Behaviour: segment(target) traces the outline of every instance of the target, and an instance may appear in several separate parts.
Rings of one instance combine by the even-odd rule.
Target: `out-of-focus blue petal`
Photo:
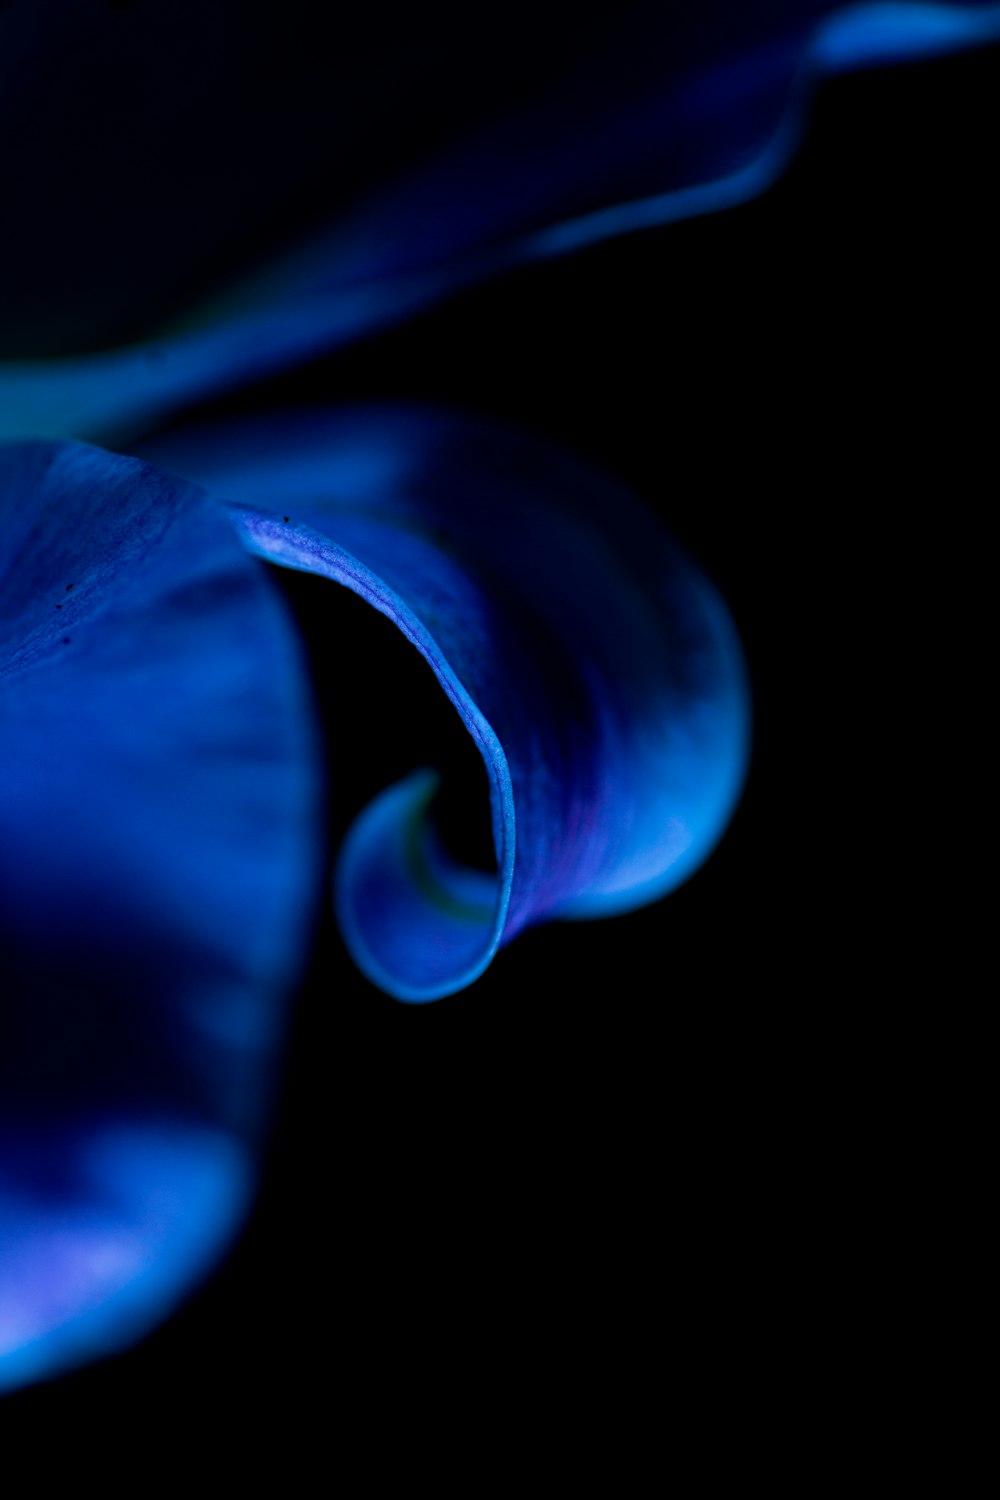
[[[193,487],[139,462],[73,443],[0,446],[0,1389],[42,1378],[121,1346],[152,1326],[219,1254],[248,1202],[255,1145],[266,1109],[288,993],[303,960],[317,874],[318,775],[312,716],[294,632],[261,567],[240,546],[226,513]]]
[[[719,839],[739,794],[747,761],[748,698],[741,652],[728,613],[711,585],[649,514],[611,480],[538,440],[463,417],[393,408],[362,408],[205,429],[156,443],[156,457],[230,503],[248,548],[273,562],[329,577],[360,595],[391,619],[425,657],[469,731],[486,767],[498,874],[460,868],[440,844],[430,812],[436,777],[422,770],[389,789],[357,819],[340,854],[336,901],[345,937],[357,962],[373,981],[403,1000],[428,1000],[456,991],[478,977],[500,945],[528,925],[548,918],[604,916],[658,898],[693,871]]]
[[[924,3],[920,0],[873,0],[869,3],[856,3],[843,7],[824,24],[817,37],[813,53],[818,66],[829,72],[938,55],[995,41],[1000,33],[997,5],[989,0],[976,0],[962,4]]]
[[[688,5],[641,3],[599,9],[595,22],[566,31],[565,7],[553,1],[533,7],[531,47],[483,49],[469,62],[469,37],[456,7],[440,6],[424,18],[428,33],[419,47],[391,5],[378,12],[385,24],[373,59],[371,34],[309,57],[289,53],[261,99],[288,99],[271,124],[288,157],[290,185],[311,172],[318,227],[291,233],[294,254],[268,242],[267,268],[220,295],[186,299],[194,319],[152,318],[156,330],[92,353],[0,363],[0,432],[124,438],[176,406],[334,348],[517,262],[568,251],[612,234],[728,208],[761,192],[782,172],[800,134],[810,82],[819,74],[962,48],[1000,38],[1000,5],[994,0],[840,3],[836,0],[714,0]],[[187,278],[197,286],[198,253],[231,265],[240,258],[230,219],[256,244],[269,210],[281,220],[280,150],[248,126],[247,156],[228,152],[238,169],[212,172],[210,163],[242,114],[263,44],[256,18],[245,59],[210,29],[190,68],[201,82],[189,93],[173,87],[182,22],[164,31],[163,9],[150,5],[144,49],[123,58],[165,115],[158,133],[140,108],[136,126],[100,142],[108,152],[120,136],[129,163],[142,142],[142,182],[165,182],[161,222],[147,203],[144,218],[124,182],[111,242],[124,263],[102,279],[99,265],[76,270],[62,243],[50,274],[62,298],[75,288],[87,311],[114,302],[117,287],[133,281],[156,309],[172,276],[175,303]],[[332,128],[306,130],[300,150],[282,137],[279,120],[298,120],[301,99],[326,98]],[[7,245],[19,246],[37,215],[16,188],[4,200],[21,230]],[[33,183],[47,177],[44,145],[11,158]],[[213,93],[203,67],[214,46],[225,60],[224,81]],[[18,277],[7,275],[20,300],[35,271],[30,261]],[[66,86],[82,74],[71,51],[63,60]],[[197,108],[204,97],[221,101],[201,119]],[[254,150],[263,158],[259,183],[251,170]],[[171,83],[164,93],[158,48]],[[214,25],[227,6],[208,6]]]

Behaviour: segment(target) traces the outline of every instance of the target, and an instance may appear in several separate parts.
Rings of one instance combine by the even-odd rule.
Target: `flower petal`
[[[403,1000],[428,1000],[459,990],[481,974],[501,943],[543,918],[609,915],[657,898],[693,871],[720,837],[741,789],[747,761],[748,698],[742,656],[726,609],[698,569],[626,491],[555,448],[484,423],[427,411],[365,408],[225,426],[159,440],[155,455],[238,507],[233,513],[248,548],[275,563],[327,576],[357,593],[391,619],[424,656],[470,732],[487,768],[497,876],[459,867],[440,845],[431,816],[434,776],[421,771],[386,791],[355,823],[341,852],[336,900],[344,934],[356,961],[374,982]]]
[[[532,48],[504,46],[468,65],[468,33],[452,10],[435,14],[441,31],[429,49],[414,48],[400,14],[389,14],[376,68],[364,46],[354,61],[344,44],[282,52],[280,108],[263,109],[285,151],[258,136],[247,102],[262,66],[260,19],[249,25],[246,57],[239,63],[214,32],[202,48],[183,48],[184,26],[150,7],[112,73],[146,100],[133,128],[100,138],[102,154],[112,153],[105,180],[164,181],[165,207],[125,192],[82,218],[102,226],[123,263],[110,278],[98,262],[73,268],[60,258],[44,284],[47,293],[89,309],[111,303],[124,284],[162,311],[153,331],[96,351],[0,363],[0,432],[122,439],[181,404],[333,349],[503,268],[573,249],[613,234],[732,207],[767,189],[784,168],[802,131],[809,80],[820,74],[974,46],[1000,38],[1000,3],[844,3],[833,0],[789,0],[770,5],[717,3],[609,7],[567,45],[564,10],[556,4],[532,8]],[[315,185],[310,202],[326,223],[273,246],[267,269],[219,295],[201,297],[196,316],[177,322],[162,314],[165,281],[198,278],[199,257],[239,263],[261,238],[296,183],[301,193],[306,163]],[[65,192],[32,203],[38,180],[64,170],[65,132],[60,129],[42,155],[12,153],[7,170],[20,175],[4,192],[10,213],[23,227],[7,248],[27,253],[41,205],[62,204]],[[242,122],[262,170],[232,170],[234,119]],[[212,103],[180,107],[174,75],[182,62]],[[82,87],[71,35],[56,73],[67,89]],[[9,325],[41,251],[8,273],[16,294]],[[339,129],[322,130],[301,100],[325,99]],[[203,70],[210,58],[225,59],[225,87],[211,88]],[[390,108],[379,80],[388,70],[399,98]],[[347,127],[357,130],[357,155],[342,148]],[[367,118],[376,95],[383,114]]]
[[[301,967],[317,865],[318,778],[313,726],[295,635],[261,568],[244,554],[223,511],[192,487],[138,462],[74,444],[29,443],[0,447],[0,947],[4,985],[0,1032],[0,1388],[38,1379],[120,1346],[151,1327],[219,1254],[245,1207],[289,991]]]

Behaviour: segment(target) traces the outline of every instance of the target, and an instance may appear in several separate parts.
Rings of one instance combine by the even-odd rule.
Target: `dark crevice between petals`
[[[314,697],[322,723],[325,762],[329,769],[327,820],[331,849],[336,851],[357,814],[377,793],[422,765],[434,771],[438,784],[429,810],[436,835],[451,858],[473,870],[494,874],[496,866],[489,815],[488,788],[480,760],[459,717],[442,693],[425,662],[391,622],[346,588],[330,588],[328,581],[310,573],[270,566],[270,574],[288,602],[303,636]]]

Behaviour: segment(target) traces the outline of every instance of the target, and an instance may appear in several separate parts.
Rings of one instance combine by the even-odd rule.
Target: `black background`
[[[755,752],[745,798],[720,849],[684,888],[657,906],[607,923],[550,927],[521,937],[468,993],[424,1008],[397,1005],[358,977],[326,924],[296,1013],[284,1092],[256,1214],[230,1261],[169,1324],[128,1354],[11,1399],[10,1414],[54,1424],[85,1411],[158,1424],[224,1418],[245,1435],[264,1423],[321,1442],[414,1405],[438,1409],[438,1435],[483,1409],[499,1369],[505,1422],[552,1427],[555,1398],[568,1392],[577,1418],[617,1391],[637,1424],[762,1388],[784,1403],[799,1363],[840,1342],[860,1294],[893,1284],[878,1232],[934,1164],[924,1091],[911,1066],[915,1038],[932,1027],[916,991],[932,961],[917,895],[955,879],[961,801],[977,777],[975,614],[984,581],[983,523],[995,493],[997,49],[976,54],[831,81],[819,89],[804,144],[782,182],[756,202],[728,213],[630,237],[512,275],[300,373],[219,405],[225,411],[317,399],[427,399],[507,419],[557,439],[631,482],[700,559],[726,595],[746,643],[755,696]],[[418,717],[413,746],[390,746],[367,687],[372,671],[399,673],[400,692],[423,704],[421,673],[349,599],[330,606],[302,583],[289,589],[309,628],[320,685],[341,695],[328,727],[345,820],[370,783],[424,758],[423,741],[449,728]],[[460,779],[463,751],[445,747]]]

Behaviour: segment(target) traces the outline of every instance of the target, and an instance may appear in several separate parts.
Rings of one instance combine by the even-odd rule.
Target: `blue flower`
[[[1000,3],[919,0],[794,0],[602,6],[585,25],[576,6],[508,4],[504,23],[484,46],[481,19],[459,5],[370,7],[323,25],[255,4],[181,5],[172,0],[98,18],[90,6],[60,6],[57,26],[42,22],[40,6],[0,11],[0,55],[18,82],[0,95],[0,130],[20,148],[4,155],[0,185],[9,224],[0,289],[0,433],[124,440],[180,405],[338,347],[486,275],[626,230],[728,208],[765,190],[783,170],[801,133],[809,84],[817,75],[972,45],[1000,37]]]
[[[4,610],[0,636],[0,938],[5,986],[0,1059],[0,1384],[16,1387],[125,1346],[173,1309],[230,1242],[251,1198],[294,978],[309,953],[309,920],[319,900],[322,787],[298,639],[257,558],[332,579],[385,613],[428,662],[483,759],[497,870],[465,869],[449,855],[435,822],[435,773],[418,769],[361,813],[340,853],[335,899],[349,949],[371,980],[402,1000],[428,1001],[468,986],[512,937],[543,920],[609,915],[663,895],[695,868],[722,833],[747,769],[748,702],[741,653],[727,612],[701,572],[620,487],[544,444],[483,423],[424,410],[358,409],[193,430],[141,445],[161,469],[82,446],[19,442],[0,451],[0,532]],[[131,438],[174,407],[342,344],[484,275],[626,229],[720,209],[763,190],[789,159],[812,75],[1000,36],[1000,5],[788,3],[771,6],[607,7],[563,56],[565,6],[514,8],[537,25],[531,55],[514,32],[475,68],[455,68],[462,45],[431,48],[432,73],[404,65],[415,38],[370,16],[328,69],[301,45],[277,56],[273,111],[252,107],[269,36],[263,7],[147,5],[97,26],[83,5],[0,11],[3,128],[25,148],[6,154],[1,187],[15,233],[5,241],[7,361],[0,368],[0,424],[5,432]],[[320,130],[333,78],[338,86],[333,157]],[[224,25],[240,22],[246,53],[227,48]],[[242,282],[233,281],[234,247],[250,244]]]

